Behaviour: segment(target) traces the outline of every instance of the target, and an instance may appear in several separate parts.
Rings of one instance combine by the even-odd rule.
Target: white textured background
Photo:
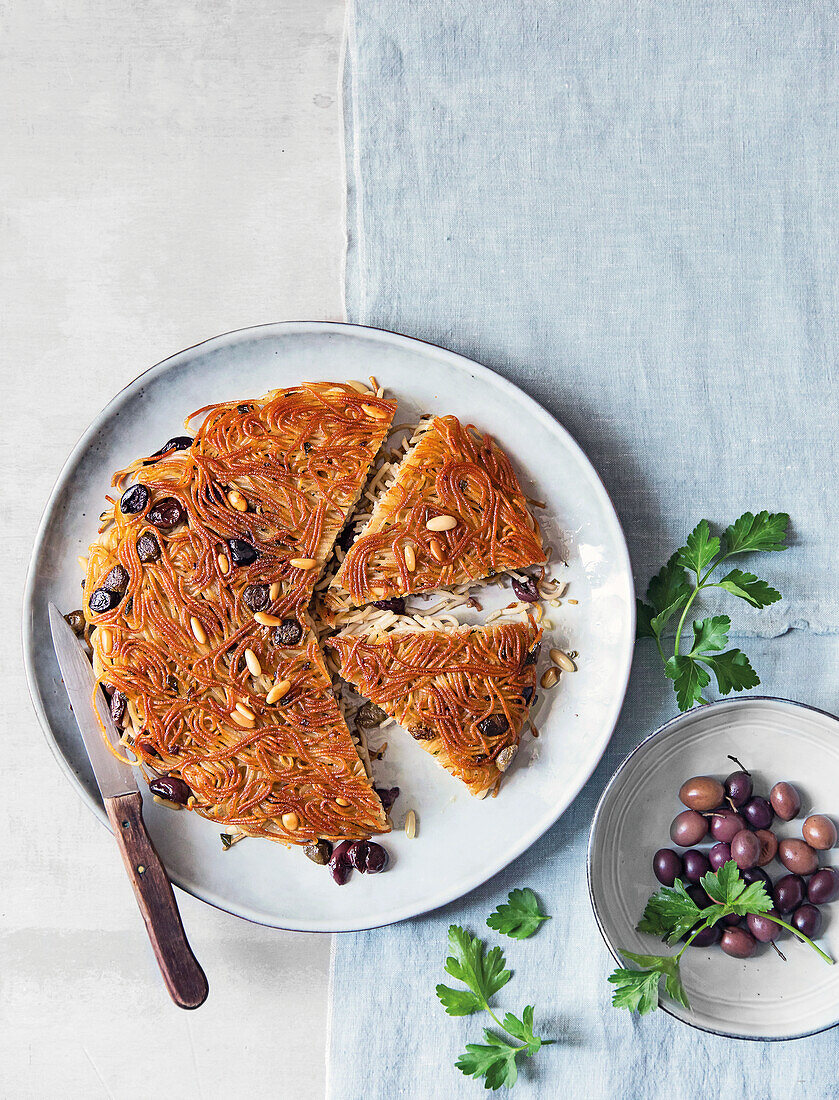
[[[303,1099],[323,1096],[328,938],[280,933],[246,924],[178,894],[185,927],[210,980],[210,1000],[195,1014],[172,1007],[161,984],[114,844],[63,778],[46,747],[26,693],[19,648],[20,595],[36,524],[58,470],[80,433],[113,393],[148,365],[190,344],[228,329],[282,319],[342,317],[343,187],[341,162],[339,78],[343,0],[52,0],[0,0],[0,315],[3,412],[0,506],[6,596],[0,607],[6,649],[0,697],[3,746],[0,770],[0,1094],[10,1097],[272,1097]]]

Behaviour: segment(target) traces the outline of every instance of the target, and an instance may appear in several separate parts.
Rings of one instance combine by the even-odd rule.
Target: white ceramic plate
[[[640,744],[621,764],[602,795],[592,823],[588,856],[589,887],[596,919],[609,949],[618,960],[618,947],[645,954],[663,954],[669,950],[655,938],[634,931],[649,896],[659,887],[652,871],[652,856],[660,847],[671,847],[668,826],[682,808],[677,792],[686,778],[709,773],[723,779],[737,767],[727,756],[736,756],[753,775],[755,791],[766,796],[776,781],[789,780],[802,795],[802,816],[786,824],[776,819],[772,827],[779,837],[800,837],[804,817],[814,811],[839,816],[839,718],[802,704],[778,699],[753,697],[715,703],[676,717]],[[687,949],[680,970],[691,1008],[686,1009],[663,994],[663,1007],[678,1019],[715,1034],[739,1038],[780,1040],[802,1037],[839,1024],[839,965],[829,966],[813,950],[785,933],[778,945],[789,960],[785,964],[767,944],[749,960],[735,960],[716,947]],[[824,924],[818,945],[839,961],[839,908],[838,902],[822,907]],[[765,869],[774,882],[788,872],[774,860]],[[822,866],[839,864],[836,850],[820,854]]]
[[[288,929],[323,931],[354,930],[393,922],[447,903],[482,883],[533,843],[562,813],[592,773],[611,735],[625,691],[633,646],[634,606],[629,560],[620,527],[602,483],[574,441],[539,405],[490,370],[433,346],[387,332],[334,323],[294,322],[242,330],[210,340],[154,366],[117,395],[89,428],[66,463],[47,507],[35,545],[24,602],[24,650],[31,693],[44,729],[64,771],[103,820],[98,793],[57,671],[46,618],[49,600],[69,612],[80,604],[78,556],[87,552],[112,472],[180,431],[184,415],[213,401],[260,395],[269,389],[310,380],[366,379],[372,373],[399,401],[398,422],[407,422],[423,411],[452,413],[494,434],[516,462],[525,490],[548,502],[546,535],[568,560],[562,574],[578,604],[552,610],[555,643],[580,651],[579,669],[541,699],[535,716],[543,736],[522,751],[496,799],[476,801],[400,729],[389,730],[387,756],[376,771],[377,784],[402,788],[392,815],[398,830],[386,839],[393,866],[384,876],[355,876],[343,889],[297,851],[263,840],[247,840],[223,854],[217,827],[188,812],[173,813],[146,799],[145,811],[149,829],[174,882],[201,899],[251,920]],[[419,837],[411,842],[399,828],[409,807],[419,814]],[[494,589],[495,601],[510,602],[511,592]]]

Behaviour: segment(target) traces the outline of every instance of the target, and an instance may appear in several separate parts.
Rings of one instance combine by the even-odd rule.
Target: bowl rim
[[[640,741],[620,762],[605,786],[598,800],[590,825],[586,856],[586,880],[590,904],[599,932],[609,952],[619,965],[623,965],[624,961],[608,936],[595,899],[592,883],[592,853],[595,834],[604,804],[609,793],[619,776],[637,753],[655,739],[666,733],[696,712],[732,708],[751,703],[781,704],[817,713],[839,723],[839,716],[828,710],[787,698],[763,695],[750,695],[736,698],[716,700],[708,704],[693,707],[672,717]],[[745,1035],[705,1026],[677,1015],[666,1003],[660,1001],[658,1008],[680,1023],[711,1035],[749,1042],[786,1042],[806,1038],[832,1029],[839,1025],[839,1010],[835,1021],[814,1029],[789,1035],[775,1036]]]

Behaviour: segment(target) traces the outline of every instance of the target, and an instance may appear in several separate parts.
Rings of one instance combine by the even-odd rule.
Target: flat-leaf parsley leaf
[[[551,919],[540,910],[538,899],[530,888],[515,889],[509,893],[507,902],[500,904],[487,920],[487,926],[517,940],[530,937],[544,921]]]

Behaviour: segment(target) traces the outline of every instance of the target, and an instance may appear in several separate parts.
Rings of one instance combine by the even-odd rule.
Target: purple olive
[[[691,849],[684,853],[683,860],[685,877],[688,882],[695,883],[699,883],[702,877],[711,870],[711,865],[707,857],[701,852],[695,849]]]
[[[819,935],[822,924],[822,915],[819,909],[811,904],[804,904],[795,910],[790,920],[791,925],[804,935],[812,939]]]
[[[796,874],[789,874],[779,879],[774,888],[773,897],[776,909],[783,914],[798,908],[804,901],[806,894],[806,886],[803,878]]]
[[[390,611],[400,615],[405,615],[405,602],[403,597],[394,597],[373,602],[373,606],[382,611]]]
[[[683,874],[682,858],[673,849],[659,849],[653,857],[653,869],[656,879],[663,885],[672,887],[676,878],[681,878]]]
[[[237,538],[232,538],[228,540],[228,546],[232,563],[237,566],[247,566],[256,561],[259,554],[255,547],[250,543],[245,540]]]
[[[749,772],[742,770],[731,773],[725,781],[724,787],[726,796],[734,807],[740,807],[748,801],[752,793],[752,781]]]
[[[711,900],[703,888],[697,884],[689,884],[686,888],[686,892],[700,910],[707,908],[711,904],[713,904]]]
[[[837,828],[833,821],[825,815],[810,815],[805,821],[802,827],[802,834],[805,841],[813,848],[817,850],[826,850],[832,848],[837,842]]]
[[[782,781],[775,784],[770,792],[770,802],[774,811],[781,820],[788,821],[797,816],[801,807],[801,798],[795,787],[790,783]]]
[[[525,602],[537,602],[539,599],[539,592],[535,580],[528,576],[521,578],[512,578],[512,589],[519,600]]]
[[[728,808],[723,808],[713,812],[710,816],[710,831],[715,840],[731,843],[737,833],[746,828],[746,822],[740,814]]]
[[[145,533],[137,539],[136,547],[138,556],[140,561],[145,564],[154,562],[160,559],[161,555],[161,551],[159,543],[155,536],[151,533]]]
[[[756,829],[768,829],[772,822],[774,813],[770,803],[764,798],[757,796],[751,799],[741,808],[740,812],[750,826]]]
[[[746,830],[740,830],[731,841],[731,855],[740,870],[746,870],[758,865],[761,849],[760,842],[755,834]]]
[[[724,796],[724,789],[718,780],[709,776],[696,776],[686,781],[679,790],[679,799],[687,807],[701,812],[714,809],[721,804]]]
[[[731,848],[729,844],[724,842],[717,842],[710,850],[708,856],[711,867],[715,872],[731,859]]]
[[[779,842],[778,851],[778,858],[787,870],[797,875],[810,875],[818,869],[818,856],[815,850],[803,840],[793,839],[784,839]]]
[[[731,913],[722,918],[720,924],[724,926],[738,926],[742,924],[742,917],[735,913]]]
[[[136,514],[142,512],[148,503],[150,495],[146,486],[140,483],[135,483],[126,490],[122,495],[120,499],[120,509],[123,514]]]
[[[822,868],[813,874],[807,885],[807,898],[810,903],[817,905],[825,904],[835,899],[839,893],[839,873],[833,868]]]
[[[385,812],[389,812],[401,792],[399,787],[385,788],[375,787],[374,789],[380,800]]]
[[[151,793],[172,802],[185,805],[192,793],[186,782],[177,776],[165,775],[156,778],[149,783],[149,789]]]
[[[348,880],[352,871],[352,866],[348,857],[348,853],[353,843],[352,841],[345,841],[340,843],[334,848],[328,863],[334,881],[340,886],[345,884]]]
[[[747,915],[747,928],[758,942],[768,943],[777,939],[783,930],[778,924],[770,920],[766,916],[752,913]],[[768,915],[777,917],[778,913],[775,909],[768,910]]]
[[[158,529],[167,531],[172,529],[185,521],[186,513],[181,503],[173,496],[161,498],[148,512],[146,516],[147,521]]]
[[[670,837],[672,842],[682,847],[689,847],[701,841],[706,835],[708,831],[708,823],[702,815],[694,810],[685,810],[678,814],[671,824],[670,829]]]
[[[95,614],[102,614],[111,610],[119,604],[122,598],[122,594],[106,588],[101,587],[94,590],[91,594],[88,601],[91,612]]]
[[[743,959],[751,957],[756,949],[756,942],[754,937],[748,930],[738,927],[725,929],[722,935],[720,943],[722,950],[732,957]]]
[[[754,835],[758,839],[760,846],[760,855],[758,861],[758,866],[764,866],[774,859],[778,849],[778,840],[776,836],[772,831],[765,829],[758,829]]]
[[[715,944],[720,940],[722,933],[719,923],[704,929],[696,935],[689,945],[692,947],[706,947]]]
[[[743,870],[741,876],[748,886],[755,882],[759,882],[763,883],[770,895],[772,891],[772,882],[770,876],[763,870],[759,867]]]

